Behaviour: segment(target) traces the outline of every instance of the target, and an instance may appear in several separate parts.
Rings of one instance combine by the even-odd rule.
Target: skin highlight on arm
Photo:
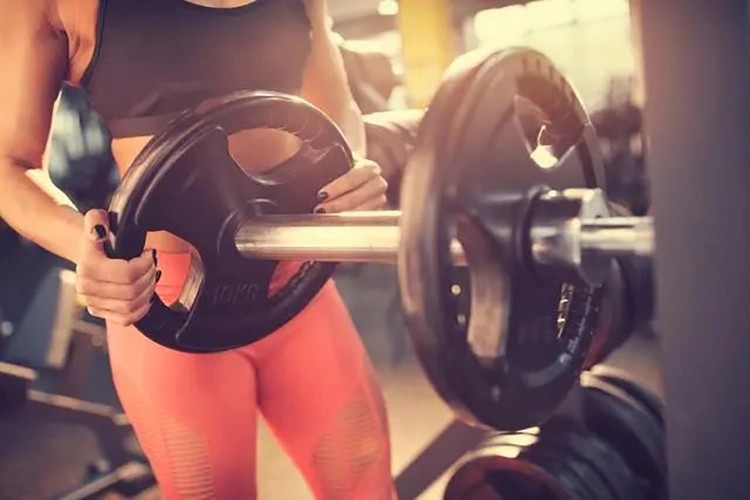
[[[312,50],[307,64],[302,92],[303,97],[319,107],[331,117],[343,131],[355,153],[362,156],[366,155],[365,129],[362,114],[352,96],[340,51],[331,27],[331,22],[325,0],[306,0],[308,16],[312,25]]]
[[[0,217],[23,236],[57,255],[75,262],[78,256],[78,240],[83,227],[82,216],[67,205],[59,193],[54,197],[49,194],[51,182],[45,180],[42,170],[44,153],[47,146],[54,106],[62,83],[68,72],[68,49],[67,38],[59,22],[55,0],[20,2],[10,0],[0,0],[0,63],[5,70],[4,77],[0,81],[0,194]],[[29,175],[36,170],[40,172]]]

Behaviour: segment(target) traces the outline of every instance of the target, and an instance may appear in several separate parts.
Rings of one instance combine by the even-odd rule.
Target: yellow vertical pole
[[[450,0],[400,0],[398,17],[399,29],[402,37],[405,84],[411,105],[421,107],[428,104],[442,78],[444,71],[456,56],[457,42],[457,35],[454,30]]]
[[[642,20],[641,15],[642,9],[641,4],[641,0],[630,0],[631,39],[634,52],[635,70],[635,87],[633,96],[635,104],[643,107],[646,99],[645,90],[643,64],[643,51],[641,27]]]

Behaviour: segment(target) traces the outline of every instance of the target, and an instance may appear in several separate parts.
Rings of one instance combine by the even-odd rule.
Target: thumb
[[[102,249],[103,244],[107,239],[109,232],[109,226],[107,212],[100,209],[88,210],[84,217],[84,231],[88,241],[90,241],[95,248]]]

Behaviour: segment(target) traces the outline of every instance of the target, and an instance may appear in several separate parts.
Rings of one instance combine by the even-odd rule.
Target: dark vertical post
[[[646,129],[648,136],[648,166],[652,177],[657,236],[657,317],[664,341],[664,360],[671,498],[680,500],[699,499],[750,499],[750,160],[748,53],[748,9],[747,0],[644,0],[642,4],[642,26],[646,87]]]

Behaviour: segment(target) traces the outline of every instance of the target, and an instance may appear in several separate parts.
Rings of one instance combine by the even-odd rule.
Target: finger
[[[357,211],[362,211],[379,210],[383,208],[387,205],[387,196],[384,194],[374,198],[373,198],[358,206],[350,210]]]
[[[319,199],[322,201],[331,200],[341,196],[344,194],[356,189],[375,177],[379,177],[381,169],[378,164],[371,161],[362,160],[357,166],[322,188],[319,193]]]
[[[105,282],[124,285],[132,285],[136,283],[145,275],[154,271],[156,266],[157,259],[155,250],[145,250],[140,256],[129,261],[114,259],[109,259],[103,255],[90,255],[81,262],[76,269],[79,276],[90,279],[94,281]]]
[[[103,210],[95,209],[87,212],[84,217],[84,230],[87,237],[87,241],[90,242],[89,248],[95,250],[102,251],[102,243],[106,240],[109,230],[109,225],[107,212]]]
[[[138,311],[145,305],[150,303],[154,294],[154,287],[152,285],[142,292],[135,300],[127,301],[94,297],[87,298],[87,309],[102,311],[126,316],[134,313]]]
[[[352,210],[372,199],[378,198],[386,192],[388,185],[386,181],[381,177],[375,177],[365,184],[354,190],[329,201],[322,203],[316,208],[316,212],[321,213],[334,213]]]
[[[122,316],[126,316],[140,310],[144,306],[151,303],[151,299],[154,295],[154,289],[150,287],[135,300],[131,301],[121,300],[105,299],[94,297],[89,299],[86,308],[90,310],[101,311],[106,311],[111,314],[118,314]]]
[[[128,264],[129,270],[128,277],[131,283],[135,283],[142,277],[147,274],[155,272],[158,262],[157,253],[155,249],[147,249],[138,257],[129,261]]]
[[[92,316],[100,318],[112,323],[122,326],[130,326],[132,325],[144,317],[151,307],[151,302],[149,301],[138,309],[133,312],[128,314],[124,314],[106,310],[93,308],[88,308],[88,311]]]
[[[155,268],[153,270],[142,277],[133,285],[126,285],[104,282],[95,281],[89,278],[83,277],[79,277],[76,284],[76,288],[77,292],[81,297],[85,305],[96,305],[101,308],[118,310],[118,309],[110,307],[101,302],[102,301],[117,303],[122,302],[126,303],[136,301],[144,294],[148,294],[149,290],[153,290],[157,281],[157,272]]]

